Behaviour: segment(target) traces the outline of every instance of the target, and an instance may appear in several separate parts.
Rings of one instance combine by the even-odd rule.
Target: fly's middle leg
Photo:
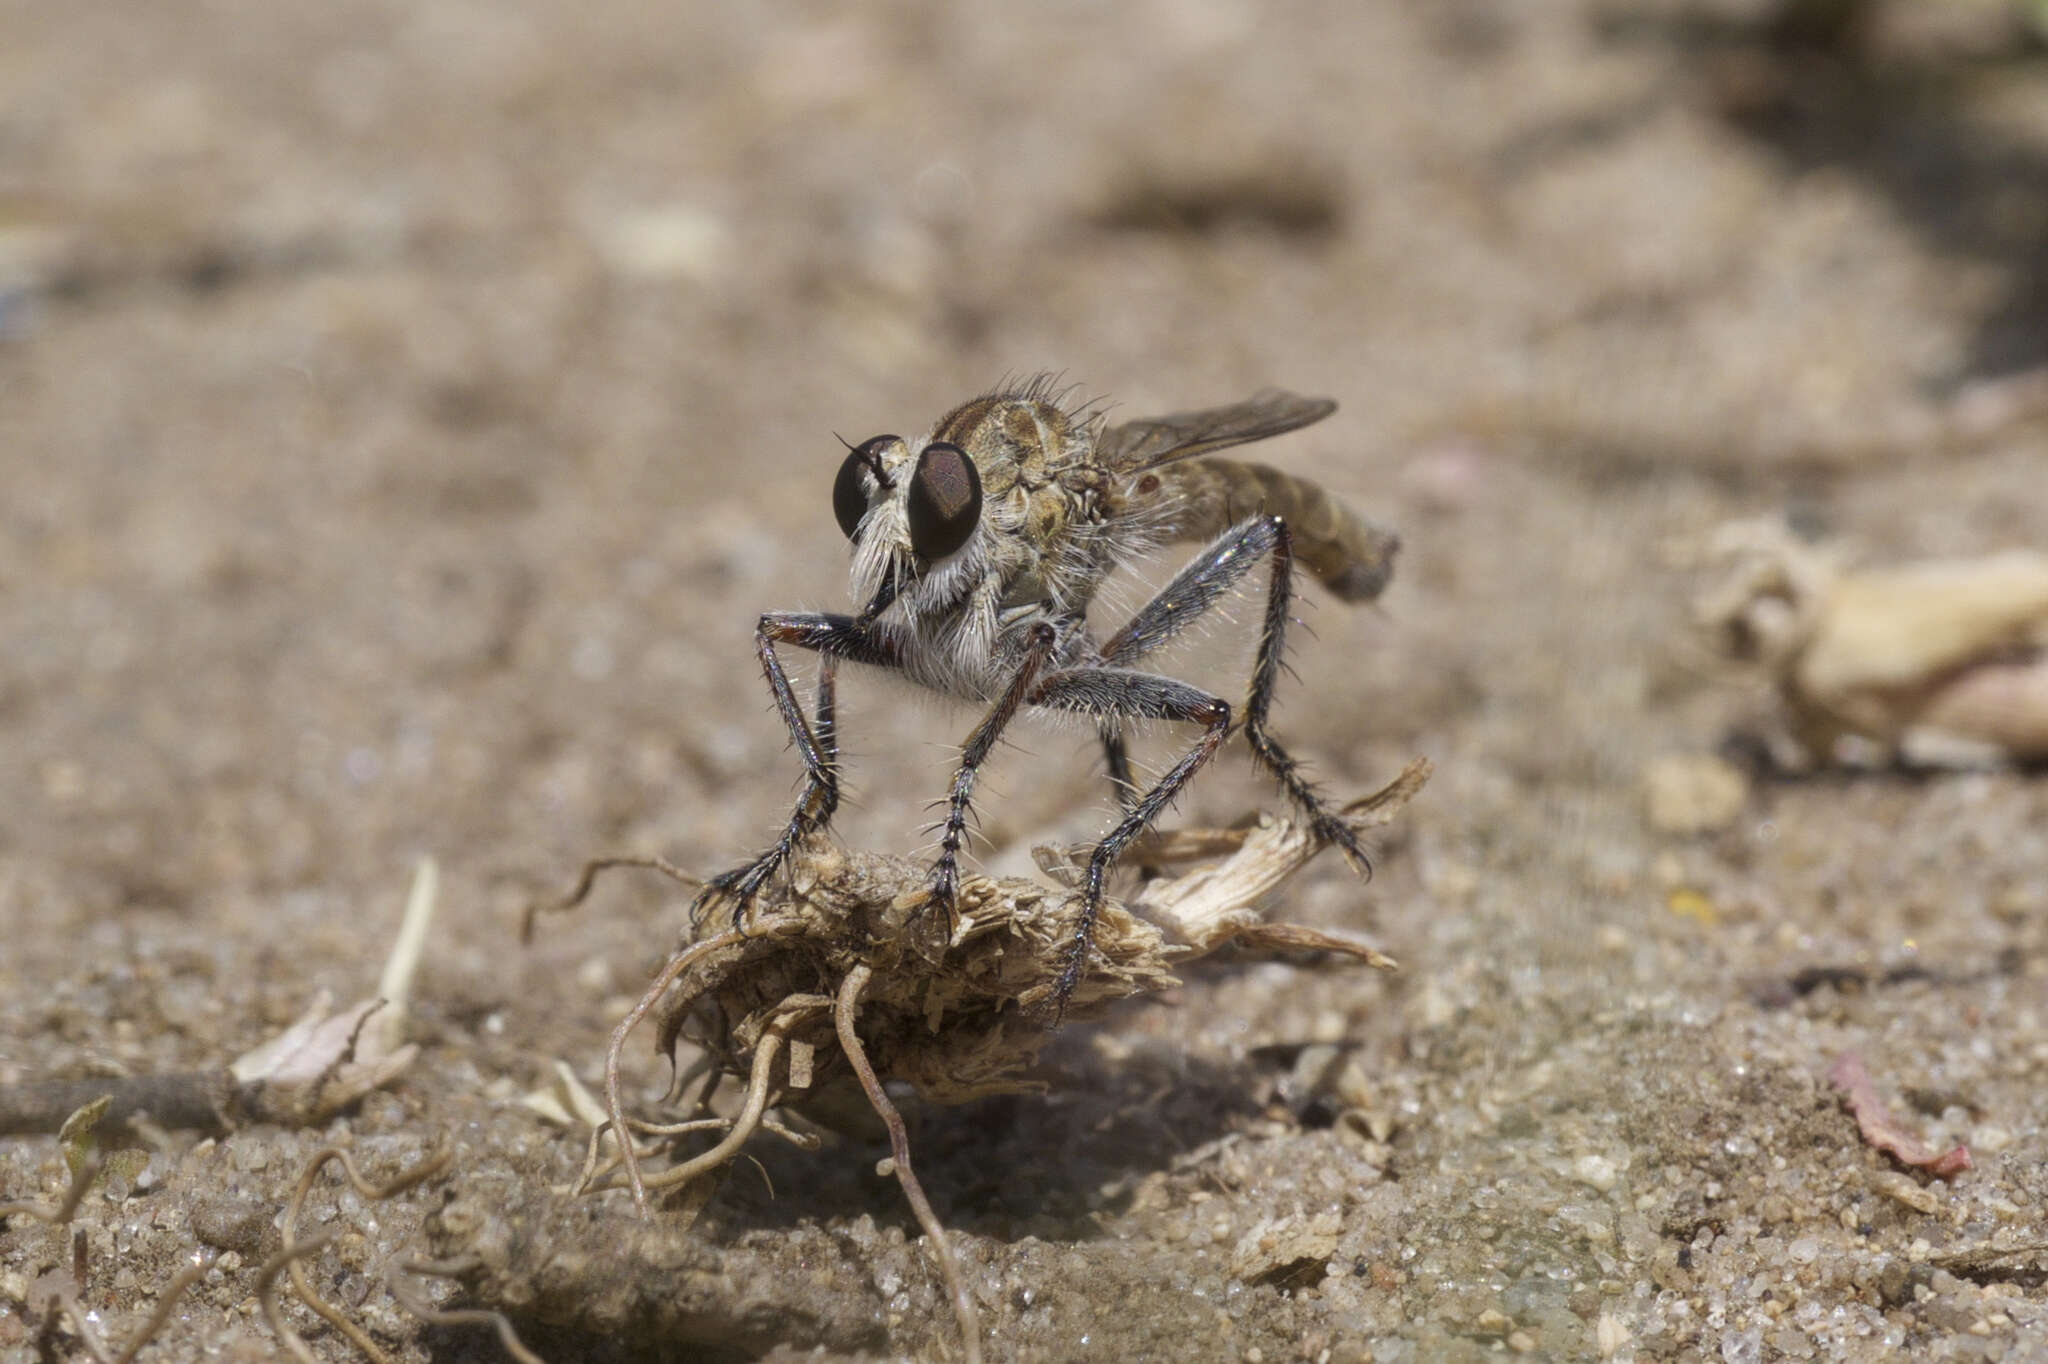
[[[1056,632],[1049,623],[1034,626],[1025,652],[1005,689],[963,746],[962,755],[951,785],[938,858],[933,865],[926,908],[936,908],[946,915],[951,930],[958,885],[958,856],[965,840],[973,790],[980,768],[1036,682],[1055,645]]]

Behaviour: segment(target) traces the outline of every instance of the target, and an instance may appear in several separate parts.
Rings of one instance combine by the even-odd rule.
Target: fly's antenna
[[[885,473],[878,455],[866,445],[856,446],[834,431],[834,438],[851,454],[860,457],[875,479],[879,487],[885,490],[893,488],[893,482]]]

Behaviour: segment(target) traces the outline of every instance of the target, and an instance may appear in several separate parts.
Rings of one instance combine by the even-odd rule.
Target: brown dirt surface
[[[1049,1091],[912,1114],[919,1175],[959,1245],[994,1360],[2048,1359],[2048,1221],[2048,788],[2037,771],[1783,773],[1758,756],[1769,691],[1716,665],[1687,629],[1696,547],[1728,517],[1782,515],[1890,561],[2041,546],[2048,533],[2048,65],[2005,6],[1604,0],[677,7],[448,1],[194,6],[79,0],[0,10],[0,1084],[215,1070],[330,992],[371,992],[416,858],[438,859],[442,906],[411,1007],[421,1059],[391,1088],[310,1129],[253,1123],[112,1158],[68,1229],[17,1215],[0,1226],[0,1364],[82,1353],[48,1296],[70,1290],[118,1350],[197,1252],[216,1256],[142,1358],[279,1358],[256,1286],[299,1170],[337,1141],[378,1181],[449,1141],[449,1171],[381,1205],[322,1175],[301,1230],[334,1232],[310,1278],[397,1360],[502,1359],[487,1328],[420,1324],[383,1290],[384,1266],[502,1222],[470,1292],[429,1283],[434,1302],[497,1301],[551,1361],[678,1356],[692,1331],[734,1357],[959,1357],[946,1295],[872,1136],[755,1142],[685,1230],[673,1207],[637,1224],[622,1193],[563,1203],[583,1142],[517,1102],[563,1059],[594,1083],[609,1032],[683,928],[675,886],[625,876],[521,948],[518,915],[598,851],[658,851],[701,873],[733,865],[781,821],[798,774],[751,657],[758,612],[844,602],[844,548],[829,505],[843,437],[915,431],[1005,375],[1058,369],[1129,417],[1235,399],[1270,383],[1341,400],[1334,418],[1259,451],[1399,530],[1406,547],[1382,602],[1357,610],[1310,590],[1275,725],[1335,793],[1370,791],[1421,754],[1437,774],[1377,845],[1370,884],[1324,857],[1278,897],[1284,918],[1364,934],[1402,962],[1395,975],[1302,962],[1203,963],[1169,999],[1061,1032],[1043,1056]],[[971,716],[855,671],[842,678],[847,847],[914,854]],[[1112,808],[1085,733],[1039,727],[999,751],[980,794],[984,866],[1021,873],[1033,842],[1087,838]],[[1943,1182],[1865,1145],[1826,1072],[1853,1050],[1897,1122],[1935,1151],[1966,1144],[1974,1167]],[[1651,823],[1645,781],[1661,759],[1720,752],[1743,777],[1673,833]],[[1222,825],[1275,798],[1234,744],[1178,806],[1179,824]],[[1258,616],[1249,593],[1181,664],[1234,696]],[[0,1137],[0,1201],[62,1195],[57,1141]],[[318,1360],[353,1358],[348,1341],[288,1302]],[[668,1074],[636,1045],[627,1080],[647,1100]],[[561,1291],[569,1263],[596,1264],[602,1292]]]

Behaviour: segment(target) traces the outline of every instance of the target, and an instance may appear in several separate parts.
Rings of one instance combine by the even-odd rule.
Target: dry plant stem
[[[551,905],[529,905],[521,919],[521,943],[531,943],[536,921],[541,914],[566,912],[579,906],[590,894],[597,876],[607,870],[624,867],[652,869],[682,884],[701,888],[703,881],[658,855],[648,856],[616,856],[593,859],[585,863],[572,890]]]
[[[611,1172],[621,1161],[617,1156],[600,1165],[603,1138],[612,1131],[612,1121],[608,1119],[593,1129],[587,1143],[586,1158],[578,1178],[570,1188],[570,1193],[580,1193],[589,1189],[595,1179]]]
[[[155,1309],[128,1346],[117,1355],[110,1355],[92,1331],[85,1311],[68,1293],[61,1301],[88,1353],[100,1364],[130,1364],[142,1347],[157,1334],[168,1320],[185,1291],[212,1266],[212,1257],[208,1256],[203,1262],[189,1266],[178,1274],[164,1290]]]
[[[30,1216],[53,1225],[63,1225],[69,1221],[104,1164],[104,1157],[94,1152],[75,1171],[63,1197],[56,1205],[33,1200],[24,1200],[0,1204],[0,1219],[16,1215]]]
[[[330,1160],[339,1162],[356,1194],[371,1202],[380,1202],[401,1193],[440,1172],[449,1164],[453,1152],[444,1144],[418,1164],[382,1185],[373,1185],[364,1180],[346,1151],[333,1145],[316,1152],[301,1175],[286,1209],[280,1231],[287,1248],[298,1245],[296,1226],[303,1202],[320,1170]],[[303,1274],[302,1255],[282,1256],[293,1290],[308,1307],[330,1324],[376,1364],[388,1364],[388,1357],[357,1325],[320,1297]]]
[[[786,1038],[779,1024],[763,1033],[756,1045],[748,1087],[741,1112],[735,1118],[727,1135],[712,1148],[689,1160],[644,1181],[643,1189],[660,1190],[680,1186],[726,1163],[759,1128],[770,1097],[773,1065]]]
[[[100,1120],[109,1126],[128,1123],[136,1114],[147,1113],[160,1127],[213,1131],[224,1130],[237,1107],[237,1087],[232,1076],[223,1070],[30,1082],[0,1088],[0,1134],[56,1133],[72,1112],[101,1097],[110,1099],[110,1108]]]
[[[608,1159],[601,1159],[602,1139],[612,1133],[612,1121],[608,1118],[592,1130],[582,1171],[570,1192],[580,1193],[592,1190],[597,1180],[609,1175],[622,1165],[623,1157],[615,1155]],[[723,1118],[706,1118],[670,1124],[645,1123],[629,1119],[629,1129],[636,1134],[659,1136],[682,1135],[699,1131],[725,1130],[730,1124]],[[656,1153],[657,1147],[636,1148],[636,1156],[645,1157]]]
[[[1926,1263],[1952,1271],[1980,1270],[2018,1258],[2039,1255],[2048,1251],[2048,1241],[2033,1241],[2007,1246],[1975,1246],[1943,1252],[1930,1257]]]
[[[386,1287],[396,1301],[409,1313],[432,1326],[490,1325],[495,1329],[505,1351],[520,1364],[545,1364],[544,1360],[525,1346],[516,1333],[510,1321],[500,1312],[485,1309],[442,1309],[434,1307],[400,1279],[400,1272],[440,1276],[447,1272],[461,1273],[431,1262],[408,1261],[394,1267],[386,1276]]]
[[[871,968],[863,963],[854,967],[844,978],[835,1003],[834,1020],[842,1051],[854,1070],[869,1101],[889,1132],[895,1174],[932,1249],[951,1297],[962,1335],[967,1364],[982,1364],[981,1331],[977,1308],[968,1292],[955,1254],[913,1171],[906,1127],[873,1069],[856,1029],[859,1000],[873,974]]]
[[[664,1124],[648,1122],[635,1119],[629,1120],[630,1129],[636,1134],[661,1137],[684,1135],[696,1132],[725,1129],[730,1125],[726,1119],[713,1117]]]
[[[287,1245],[264,1264],[257,1280],[258,1301],[267,1323],[292,1356],[303,1364],[319,1364],[303,1339],[284,1317],[276,1292],[278,1278],[298,1260],[315,1255],[334,1239],[336,1232],[326,1230],[304,1241]],[[383,1361],[382,1351],[373,1351],[370,1356],[373,1361]]]
[[[763,1117],[761,1127],[765,1130],[803,1151],[816,1151],[822,1144],[822,1138],[814,1133],[806,1133],[794,1130],[771,1113]]]
[[[612,1033],[605,1060],[605,1105],[615,1133],[630,1133],[620,1097],[620,1060],[627,1037],[685,970],[708,955],[744,940],[744,934],[737,929],[715,936],[672,955],[643,996]],[[620,1141],[621,1154],[637,1211],[643,1216],[647,1215],[646,1185],[629,1135]],[[595,873],[588,868],[579,889],[587,891],[587,882]]]

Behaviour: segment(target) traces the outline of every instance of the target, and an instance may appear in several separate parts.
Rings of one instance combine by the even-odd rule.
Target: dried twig
[[[2038,1240],[2002,1246],[1981,1244],[1943,1251],[1927,1257],[1929,1264],[1958,1273],[1985,1274],[2011,1260],[2048,1255],[2048,1241]]]
[[[313,1257],[333,1240],[337,1232],[330,1230],[318,1233],[308,1239],[288,1244],[263,1265],[257,1281],[258,1300],[267,1323],[293,1357],[303,1364],[319,1364],[308,1345],[285,1318],[277,1298],[277,1279],[301,1259]],[[368,1353],[374,1364],[379,1364],[388,1358],[372,1344]]]
[[[128,1124],[136,1115],[147,1113],[152,1121],[165,1128],[220,1131],[232,1125],[235,1104],[233,1076],[224,1069],[164,1074],[29,1081],[0,1087],[0,1135],[55,1133],[72,1112],[102,1098],[110,1102],[104,1121],[110,1126]]]
[[[616,868],[640,868],[654,870],[671,879],[693,888],[702,888],[702,880],[658,855],[618,855],[589,860],[584,864],[574,885],[568,893],[552,903],[529,905],[521,917],[520,939],[523,945],[531,942],[540,915],[567,912],[581,905],[591,892],[598,874]]]
[[[871,1104],[887,1129],[891,1144],[894,1173],[937,1260],[961,1330],[968,1364],[980,1364],[982,1358],[979,1316],[950,1243],[912,1168],[907,1129],[870,1063],[856,1028],[859,1001],[872,976],[872,970],[864,965],[851,970],[840,987],[834,1012],[835,1027],[843,1051]]]

